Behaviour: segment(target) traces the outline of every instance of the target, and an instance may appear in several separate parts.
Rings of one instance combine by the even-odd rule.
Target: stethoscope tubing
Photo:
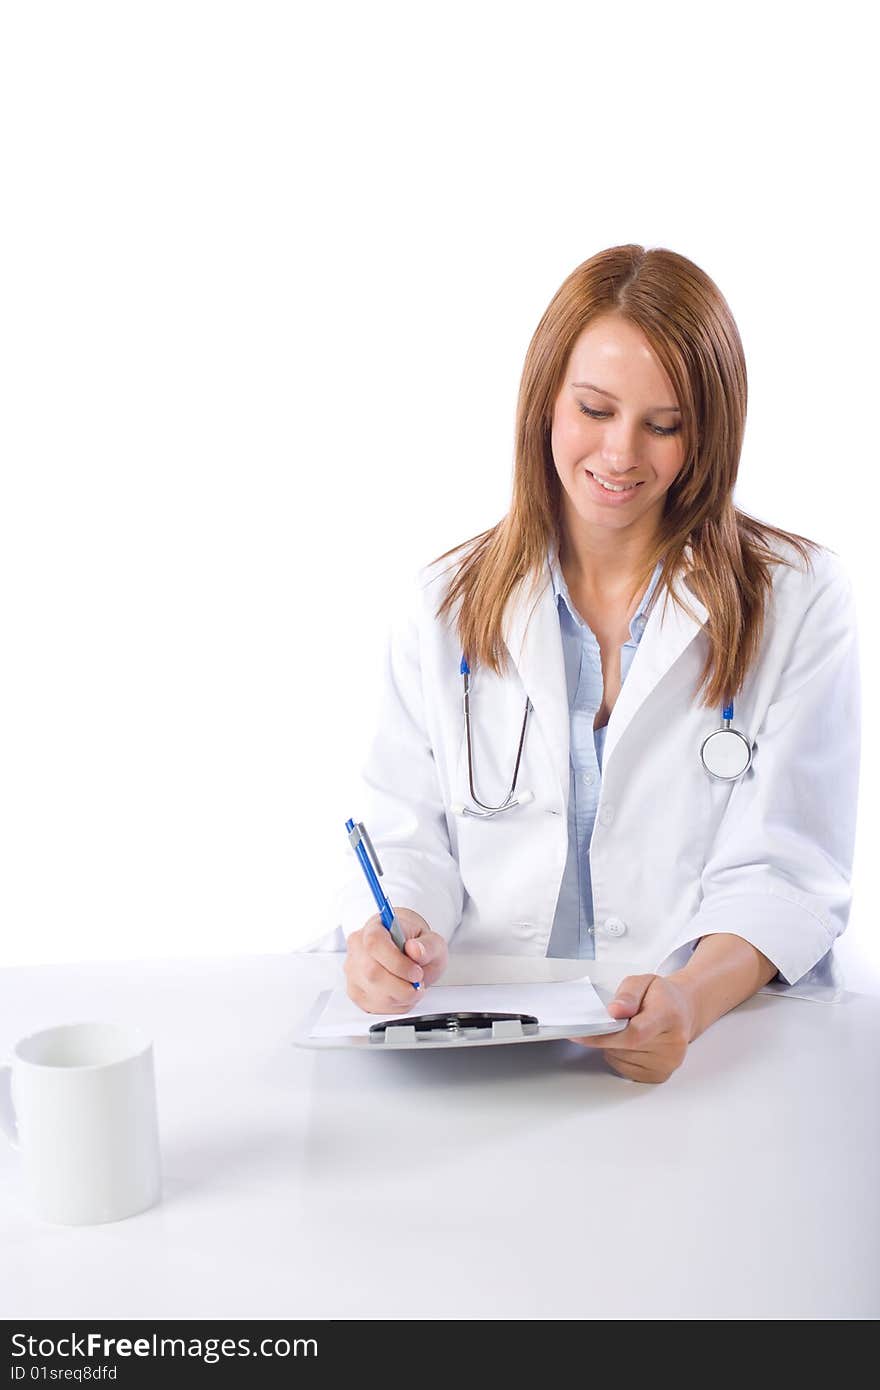
[[[520,767],[529,713],[532,707],[527,697],[510,788],[506,797],[500,805],[494,807],[482,802],[476,792],[474,781],[473,751],[470,712],[470,670],[467,662],[463,655],[460,669],[464,685],[464,710],[467,750],[468,771],[470,795],[475,805],[488,815],[494,815],[510,808],[513,801]]]
[[[727,699],[722,707],[722,726],[712,731],[703,739],[700,748],[700,759],[705,772],[714,782],[731,783],[739,780],[751,768],[753,749],[752,744],[742,732],[732,727],[735,703]],[[527,696],[510,787],[504,800],[496,807],[482,802],[477,793],[475,783],[472,731],[470,713],[470,668],[465,656],[461,656],[460,673],[463,679],[464,697],[463,703],[467,754],[469,792],[475,808],[459,807],[460,814],[481,818],[489,818],[533,799],[531,792],[521,793],[519,798],[515,796],[529,714],[532,708],[531,701]],[[737,754],[742,767],[735,758],[737,770],[728,774],[711,769],[707,760],[706,747],[720,735],[727,735],[740,741],[743,747],[729,750]]]

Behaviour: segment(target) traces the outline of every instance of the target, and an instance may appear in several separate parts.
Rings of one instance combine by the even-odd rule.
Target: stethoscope
[[[722,726],[708,734],[701,744],[699,756],[706,774],[715,781],[734,782],[744,775],[752,762],[752,746],[746,735],[732,727],[734,704],[732,700],[722,706]],[[470,669],[464,654],[461,659],[460,670],[463,679],[465,724],[469,786],[470,794],[477,810],[459,803],[452,807],[454,814],[479,818],[488,818],[535,800],[532,791],[522,790],[515,794],[529,714],[532,708],[531,702],[527,697],[510,787],[504,801],[492,807],[479,799],[474,782],[473,752],[470,713]]]

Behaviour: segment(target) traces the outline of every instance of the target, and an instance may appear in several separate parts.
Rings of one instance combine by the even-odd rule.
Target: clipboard
[[[312,1026],[322,1014],[332,991],[326,989],[317,998],[311,1010],[291,1036],[293,1045],[313,1049],[336,1048],[360,1049],[375,1052],[395,1052],[414,1048],[419,1050],[503,1045],[568,1039],[574,1036],[601,1035],[624,1031],[630,1020],[608,1018],[591,1024],[570,1024],[566,1026],[539,1026],[535,1015],[510,1013],[462,1013],[413,1015],[409,1012],[397,1018],[376,1023],[366,1035],[328,1037],[309,1037]],[[605,1009],[613,997],[613,991],[591,982]]]

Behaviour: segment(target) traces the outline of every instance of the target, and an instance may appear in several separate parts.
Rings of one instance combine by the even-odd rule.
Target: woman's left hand
[[[648,1083],[664,1082],[683,1063],[694,1029],[694,1009],[691,995],[671,978],[650,974],[625,977],[607,1009],[613,1018],[630,1018],[629,1026],[622,1032],[569,1039],[585,1047],[601,1049],[609,1066],[625,1078]]]

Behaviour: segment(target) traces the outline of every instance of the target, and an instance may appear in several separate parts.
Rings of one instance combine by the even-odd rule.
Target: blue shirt
[[[589,849],[599,800],[606,726],[593,730],[594,719],[602,703],[603,683],[600,649],[596,636],[577,611],[571,598],[555,552],[550,555],[551,576],[560,621],[570,715],[570,784],[568,810],[568,854],[547,953],[548,957],[595,958],[594,924]],[[661,566],[659,562],[630,625],[630,638],[620,647],[621,685],[626,678],[647,620],[645,612],[659,578]]]

